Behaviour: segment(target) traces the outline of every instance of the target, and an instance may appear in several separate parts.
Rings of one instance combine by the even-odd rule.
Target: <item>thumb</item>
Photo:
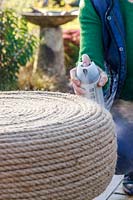
[[[106,73],[104,72],[103,71],[100,75],[100,79],[98,83],[99,88],[100,87],[103,87],[107,82],[108,81],[108,77]]]
[[[76,75],[76,68],[74,68],[70,70],[70,78],[72,82],[74,82],[78,87],[80,85],[80,81],[78,79]]]

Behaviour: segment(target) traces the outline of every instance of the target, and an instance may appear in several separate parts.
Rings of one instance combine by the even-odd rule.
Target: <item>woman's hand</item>
[[[76,74],[76,67],[70,70],[70,77],[71,81],[75,94],[80,95],[84,95],[85,93],[85,91],[81,88],[81,84],[79,80],[77,79]],[[100,68],[98,68],[100,73],[100,79],[98,83],[98,86],[101,87],[102,87],[107,83],[108,79],[107,74]],[[82,57],[83,66],[85,63],[86,65],[86,61],[87,62],[85,57]]]
[[[100,68],[98,68],[100,72],[100,81],[99,79],[98,85],[99,87],[103,87],[107,82],[108,81],[108,77],[106,73]]]
[[[77,79],[76,74],[76,67],[70,70],[70,77],[71,81],[75,94],[80,95],[84,95],[85,93],[85,91],[79,86],[81,86],[81,82]]]

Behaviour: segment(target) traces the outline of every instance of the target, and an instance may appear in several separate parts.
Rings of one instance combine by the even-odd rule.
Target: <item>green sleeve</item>
[[[80,3],[79,17],[80,29],[80,48],[79,57],[79,61],[81,61],[81,56],[84,54],[86,54],[90,56],[91,60],[93,60],[97,65],[103,69],[104,63],[103,49],[102,34],[102,27],[100,19],[95,10],[91,2],[91,0],[81,0]]]

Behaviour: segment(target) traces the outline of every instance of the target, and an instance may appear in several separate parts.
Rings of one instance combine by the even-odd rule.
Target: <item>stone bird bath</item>
[[[30,22],[36,25],[40,26],[40,44],[37,61],[37,67],[41,68],[47,74],[51,76],[54,75],[58,75],[56,76],[61,77],[66,74],[65,73],[64,60],[64,49],[63,44],[62,31],[60,25],[62,25],[66,23],[71,21],[76,18],[78,14],[75,11],[71,12],[67,12],[63,11],[63,12],[52,11],[48,11],[43,13],[39,11],[37,13],[36,9],[34,12],[28,13],[23,13],[23,16]]]

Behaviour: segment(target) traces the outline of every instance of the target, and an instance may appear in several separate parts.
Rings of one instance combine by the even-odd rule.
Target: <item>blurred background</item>
[[[71,89],[69,77],[69,70],[76,65],[78,59],[80,34],[78,18],[78,12],[79,0],[72,1],[70,0],[22,0],[24,1],[16,0],[0,0],[0,91],[9,90],[43,90],[52,91],[71,92]]]

